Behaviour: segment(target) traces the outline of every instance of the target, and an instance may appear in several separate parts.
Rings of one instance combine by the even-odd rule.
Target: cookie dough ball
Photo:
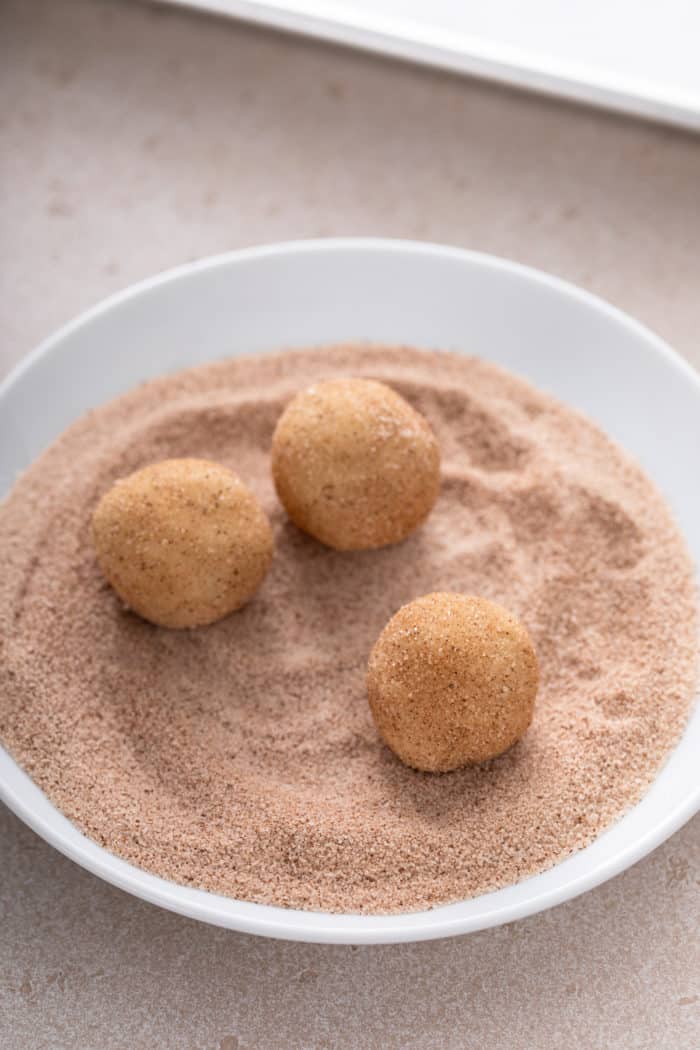
[[[352,378],[321,382],[296,395],[279,420],[273,437],[272,470],[277,493],[290,518],[297,526],[332,548],[345,551],[376,548],[402,541],[427,517],[437,498],[440,484],[440,455],[438,443],[427,421],[395,392],[380,382]]]
[[[375,645],[370,656],[367,683],[371,711],[382,739],[404,763],[419,770],[442,772],[495,757],[515,743],[530,725],[538,683],[538,665],[531,639],[522,624],[505,609],[485,599],[453,593],[434,593],[417,599],[402,607],[390,620]]]
[[[267,518],[254,495],[233,472],[215,462],[191,458],[166,460],[148,466],[115,483],[99,502],[92,519],[92,536],[101,570],[122,600],[133,610],[152,623],[179,629],[212,623],[239,608],[252,597],[269,569],[273,550],[272,532]]]

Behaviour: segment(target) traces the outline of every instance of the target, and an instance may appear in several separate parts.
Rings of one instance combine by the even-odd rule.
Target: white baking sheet
[[[700,130],[700,0],[278,0],[277,4],[258,0],[158,0],[227,15],[401,57]]]

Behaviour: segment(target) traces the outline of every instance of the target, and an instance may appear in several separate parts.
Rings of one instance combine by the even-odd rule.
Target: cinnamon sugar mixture
[[[639,799],[682,732],[695,693],[697,618],[693,572],[685,546],[661,498],[641,471],[589,421],[494,366],[456,355],[402,349],[343,347],[241,359],[184,372],[141,387],[77,421],[22,477],[0,511],[0,738],[56,805],[90,837],[133,863],[168,878],[247,900],[311,909],[376,912],[416,909],[473,895],[541,871],[585,844]],[[431,590],[481,594],[511,609],[528,626],[540,659],[541,685],[532,728],[507,755],[481,766],[441,776],[407,770],[381,743],[371,721],[364,685],[367,656],[382,627],[401,604]],[[212,626],[191,631],[157,629],[124,609],[99,575],[89,537],[89,518],[99,497],[115,479],[159,458],[186,456],[217,459],[242,475],[272,517],[276,558],[262,589],[245,609]],[[372,552],[341,554],[325,548],[290,525],[272,493],[269,454],[273,426],[292,393],[318,379],[349,374],[378,378],[396,389],[431,421],[443,449],[443,490],[428,523],[402,545]]]

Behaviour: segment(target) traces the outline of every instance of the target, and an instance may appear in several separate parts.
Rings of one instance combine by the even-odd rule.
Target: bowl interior
[[[694,484],[700,435],[700,382],[689,366],[640,325],[595,298],[549,276],[489,257],[448,248],[400,242],[350,240],[307,242],[233,253],[172,271],[118,295],[74,321],[36,351],[0,386],[0,498],[6,494],[16,477],[74,418],[146,379],[189,366],[239,354],[342,341],[385,341],[475,354],[506,367],[589,415],[637,459],[669,500],[696,562],[700,564],[700,487]],[[516,919],[565,900],[618,873],[660,843],[694,813],[700,802],[694,759],[700,749],[700,711],[696,710],[682,739],[643,800],[591,845],[549,871],[502,890],[430,911],[393,916],[326,915],[251,904],[176,885],[132,867],[81,835],[0,747],[0,795],[12,809],[50,843],[96,874],[147,900],[202,920],[254,933],[306,940],[358,943],[412,940],[465,932]]]

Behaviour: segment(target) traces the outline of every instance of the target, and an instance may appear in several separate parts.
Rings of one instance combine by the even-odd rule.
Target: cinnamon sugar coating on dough
[[[296,525],[327,545],[338,550],[360,550],[377,548],[403,540],[427,518],[438,496],[440,484],[440,452],[435,436],[425,418],[415,411],[405,399],[384,384],[364,379],[345,378],[316,383],[295,396],[276,425],[272,445],[272,472],[279,499]]]
[[[241,607],[253,596],[269,569],[273,550],[272,532],[267,518],[253,494],[232,471],[216,463],[200,459],[184,458],[158,461],[118,481],[102,496],[92,516],[92,537],[100,567],[125,604],[150,622],[166,627],[181,628],[211,624]]]
[[[428,772],[444,772],[497,757],[519,740],[531,722],[538,681],[537,659],[529,635],[521,623],[501,606],[482,598],[454,593],[440,593],[421,596],[402,607],[390,620],[372,649],[367,680],[370,707],[377,727],[386,744],[409,766]]]

